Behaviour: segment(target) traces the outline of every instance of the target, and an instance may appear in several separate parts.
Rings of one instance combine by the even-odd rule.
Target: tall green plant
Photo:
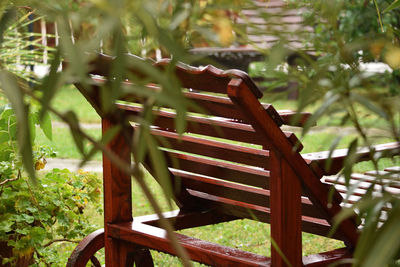
[[[42,35],[28,31],[28,27],[40,18],[32,19],[32,10],[28,8],[19,8],[9,5],[4,8],[0,21],[0,82],[1,96],[6,95],[12,104],[0,107],[0,203],[0,243],[2,248],[0,252],[0,263],[15,266],[28,263],[38,266],[44,266],[65,264],[66,259],[59,257],[54,257],[58,252],[60,243],[72,242],[74,246],[78,239],[95,229],[83,215],[89,202],[95,203],[93,212],[98,211],[99,207],[98,201],[100,197],[100,181],[96,175],[85,173],[74,174],[66,170],[53,170],[45,174],[39,175],[39,180],[29,179],[26,171],[33,177],[46,163],[46,158],[56,155],[50,149],[35,145],[36,128],[40,127],[47,138],[52,139],[52,127],[49,114],[31,99],[26,97],[19,88],[23,87],[28,90],[41,82],[31,70],[31,66],[42,64],[44,50],[52,50],[43,46],[41,40]]]
[[[355,165],[357,147],[364,146],[371,148],[371,164],[378,171],[383,155],[374,152],[371,146],[378,139],[384,137],[400,143],[400,86],[399,72],[400,62],[399,45],[400,35],[398,30],[400,26],[400,17],[394,1],[340,1],[322,1],[301,1],[296,4],[306,8],[305,17],[307,23],[313,26],[315,31],[303,34],[317,56],[315,60],[304,55],[301,65],[291,69],[290,74],[299,83],[300,89],[299,110],[320,103],[304,130],[303,135],[310,129],[311,124],[323,116],[328,116],[342,127],[352,128],[357,134],[348,147],[348,156],[342,173],[348,182]],[[373,195],[370,189],[353,207],[365,222],[354,256],[353,266],[384,266],[395,263],[399,259],[400,243],[399,245],[400,233],[396,224],[400,214],[400,198],[385,190],[385,186],[395,181],[383,176],[377,179],[384,184],[381,195]],[[364,65],[369,62],[388,63],[392,70],[383,69],[375,73],[366,71]],[[391,157],[394,165],[399,165],[398,151]],[[341,136],[330,145],[332,150],[336,148]],[[378,221],[383,214],[387,214],[387,220],[383,222]],[[349,214],[346,211],[339,216],[338,221]],[[376,129],[376,121],[380,122],[379,130]],[[389,206],[391,211],[385,211]]]

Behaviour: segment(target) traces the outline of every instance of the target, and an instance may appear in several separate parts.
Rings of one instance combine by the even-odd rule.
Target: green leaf
[[[77,147],[81,154],[84,154],[84,150],[83,139],[81,135],[79,134],[80,128],[79,124],[78,119],[75,113],[71,111],[67,111],[65,115],[67,119],[67,121],[70,127],[71,133],[73,137],[75,143]]]
[[[39,122],[40,123],[40,127],[45,135],[49,140],[52,140],[52,125],[50,116],[48,112],[43,112],[43,115]]]
[[[8,141],[9,139],[9,135],[7,131],[0,130],[0,144]]]
[[[56,92],[57,87],[60,80],[59,78],[60,74],[57,71],[60,65],[60,52],[58,49],[54,55],[54,58],[51,64],[49,75],[45,77],[42,84],[40,88],[43,92],[43,96],[41,99],[42,108],[39,115],[39,118],[41,122],[45,119],[47,109],[50,103]],[[46,136],[47,137],[51,140],[51,130],[50,133],[50,137],[48,136],[49,132],[46,132],[41,125],[42,129]],[[51,124],[50,127],[51,129]]]
[[[0,23],[0,44],[2,44],[4,39],[4,33],[8,27],[11,20],[15,19],[17,14],[16,9],[15,7],[12,7],[6,10],[1,18]]]
[[[183,22],[191,15],[190,5],[188,4],[185,8],[176,14],[175,15],[169,25],[169,28],[171,31],[174,30]]]
[[[398,224],[400,220],[400,209],[398,204],[396,209],[392,209],[387,220],[379,230],[377,234],[377,238],[368,254],[364,254],[363,257],[365,257],[363,260],[363,266],[367,267],[382,266],[386,266],[387,263],[396,256],[396,252],[400,249],[400,243],[398,242],[400,238],[400,228]]]
[[[25,235],[27,235],[29,232],[30,231],[26,228],[17,228],[15,231],[20,234]]]
[[[60,38],[60,43],[61,47],[65,53],[68,58],[69,70],[73,71],[79,79],[83,81],[86,79],[86,75],[88,71],[86,62],[85,60],[87,57],[84,52],[80,48],[79,46],[75,45],[71,38],[72,32],[71,34],[70,21],[66,16],[64,17],[60,17],[57,21],[57,29],[59,30]]]
[[[18,222],[25,222],[29,224],[33,223],[34,221],[34,217],[27,214],[19,214],[21,215],[17,215],[16,220]]]
[[[22,157],[22,162],[31,179],[36,183],[36,177],[34,167],[32,147],[30,135],[30,129],[28,115],[28,109],[27,105],[23,102],[23,94],[20,88],[14,75],[7,71],[0,71],[0,85],[10,102],[15,113],[17,119],[17,123],[18,130],[17,135],[17,139],[19,146],[20,153]]]
[[[28,118],[30,130],[31,135],[30,136],[33,144],[36,136],[36,129],[35,125],[36,125],[38,121],[37,114],[33,113],[29,113]]]
[[[339,101],[340,101],[340,95],[338,94],[334,94],[333,92],[329,91],[325,95],[323,104],[319,107],[307,121],[304,127],[303,128],[302,135],[304,135],[312,126],[316,124],[317,120],[327,112],[332,105]]]
[[[1,216],[0,219],[0,233],[2,232],[6,233],[11,231],[12,230],[12,226],[14,223],[14,221],[10,219],[10,216]]]
[[[121,125],[117,125],[108,129],[103,135],[100,142],[101,144],[105,145],[111,140],[119,133],[121,129]],[[95,155],[95,153],[99,151],[99,150],[97,147],[93,146],[93,147],[83,158],[79,165],[79,169],[80,168]]]
[[[388,114],[381,108],[374,103],[369,99],[363,96],[356,93],[351,93],[350,98],[352,98],[356,101],[358,102],[366,108],[373,112],[379,116],[386,120],[388,120]]]
[[[352,141],[349,145],[347,155],[344,161],[344,167],[343,172],[345,179],[345,183],[346,187],[348,187],[350,182],[352,171],[353,166],[356,161],[357,154],[358,140],[357,138],[356,138],[352,140]]]
[[[388,12],[392,10],[400,7],[400,0],[396,0],[392,2],[382,13]]]
[[[158,147],[157,141],[153,137],[153,136],[149,134],[145,134],[144,139],[146,141],[149,151],[149,155],[153,168],[155,171],[155,177],[159,183],[166,197],[167,202],[170,207],[172,207],[173,191],[174,186],[180,187],[176,184],[171,184],[171,180],[169,179],[169,175],[166,160],[163,153]]]

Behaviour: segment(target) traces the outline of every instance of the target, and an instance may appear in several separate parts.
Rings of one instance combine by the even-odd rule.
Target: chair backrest
[[[268,222],[271,220],[271,179],[275,182],[287,173],[281,167],[282,163],[301,186],[301,194],[298,198],[301,210],[302,230],[308,232],[326,236],[330,231],[333,217],[340,211],[341,196],[335,189],[331,189],[319,180],[323,176],[310,168],[299,152],[302,147],[299,141],[293,133],[282,131],[280,127],[286,120],[274,109],[272,105],[261,104],[258,99],[263,95],[245,72],[234,70],[223,71],[214,67],[194,68],[179,63],[173,68],[183,90],[184,97],[195,104],[186,117],[187,125],[184,135],[179,135],[175,128],[176,111],[167,106],[153,108],[152,112],[155,116],[150,132],[158,141],[159,148],[166,155],[171,181],[180,190],[175,190],[177,204],[182,208],[197,206],[212,208],[222,214]],[[129,93],[119,97],[126,102],[115,104],[125,115],[126,119],[138,117],[145,109],[143,105],[146,98]],[[341,223],[333,237],[354,245],[357,239],[357,226],[351,218]],[[107,112],[102,109],[100,95],[96,89],[103,78],[93,77],[95,84],[89,91],[80,85],[76,86],[90,102],[101,116],[106,116]],[[94,62],[91,74],[108,77],[113,59],[109,57],[101,55]],[[156,82],[148,80],[148,90],[161,90]],[[163,69],[170,63],[167,59],[153,64]],[[148,161],[146,168],[154,174],[152,163]],[[131,69],[135,75],[144,75],[139,70]],[[139,127],[138,123],[133,123],[133,129]],[[334,194],[331,202],[328,196]]]

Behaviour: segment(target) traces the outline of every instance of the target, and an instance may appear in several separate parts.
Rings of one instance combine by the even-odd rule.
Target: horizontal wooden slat
[[[240,184],[228,182],[222,180],[214,179],[210,177],[188,173],[177,170],[173,170],[172,173],[180,178],[184,187],[190,189],[216,196],[250,204],[268,208],[270,199],[270,190],[246,186]],[[302,213],[303,215],[322,219],[323,217],[319,210],[315,208],[311,202],[306,197],[302,197]]]
[[[193,190],[188,190],[191,194],[199,198],[203,199],[205,203],[210,202],[211,206],[216,208],[220,212],[224,214],[235,216],[242,218],[246,218],[263,222],[270,223],[270,209],[263,207],[242,202],[228,199],[211,195]],[[323,236],[327,236],[331,230],[331,226],[326,220],[314,218],[306,216],[302,216],[302,231],[311,233]],[[334,233],[332,237],[336,239],[342,240],[345,238],[337,233]]]
[[[186,251],[191,259],[212,266],[270,266],[271,262],[269,258],[252,253],[228,247],[202,240],[190,237],[180,234],[176,234],[176,237],[180,245],[185,248]],[[109,235],[114,238],[127,241],[136,244],[159,251],[176,255],[174,248],[173,248],[166,232],[164,229],[141,223],[134,223],[125,223],[109,225]]]
[[[343,177],[335,178],[337,177],[325,177],[323,181],[333,184],[338,192],[342,194],[344,199],[342,203],[343,206],[350,206],[358,202],[367,192],[373,184],[373,189],[372,194],[376,196],[382,196],[381,192],[383,184],[386,191],[391,193],[395,195],[400,195],[400,183],[394,184],[390,182],[392,181],[381,179],[377,179],[374,177],[369,175],[354,173],[349,181],[350,185],[346,186],[345,178]],[[383,212],[382,216],[380,217],[380,221],[383,222],[386,220],[386,212],[389,212],[391,208],[386,206],[382,208]]]
[[[344,160],[348,153],[348,149],[338,149],[333,151],[331,155],[329,151],[325,151],[312,153],[302,154],[302,156],[311,167],[315,167],[312,165],[317,165],[323,171],[324,175],[333,175],[339,172],[343,167]],[[388,143],[376,145],[372,147],[375,153],[380,152],[384,155],[390,156],[393,155],[400,154],[400,143],[396,142],[391,142],[393,143]],[[357,152],[357,162],[365,161],[370,159],[371,154],[369,148],[363,147],[365,148],[360,148]],[[329,169],[326,167],[329,161]]]
[[[169,166],[175,169],[175,164],[181,170],[191,172],[216,178],[258,187],[268,188],[269,172],[260,168],[247,166],[243,166],[225,162],[213,160],[185,154],[165,151],[166,157],[169,162]]]
[[[190,228],[231,221],[241,219],[237,217],[228,215],[224,215],[216,212],[213,208],[209,209],[205,209],[202,211],[189,211],[183,212],[178,210],[163,212],[163,217],[167,220],[173,225],[175,230],[180,230]],[[133,218],[135,222],[139,222],[154,226],[161,227],[159,216],[156,214],[151,214],[149,215],[145,215]]]
[[[400,181],[395,181],[387,179],[376,178],[375,176],[370,173],[372,172],[366,172],[366,174],[361,174],[355,173],[351,175],[351,179],[356,180],[372,183],[375,183],[381,185],[386,185],[389,187],[400,189]]]
[[[360,174],[356,174],[356,173],[351,175],[351,179],[349,180],[349,184],[351,185],[355,185],[359,188],[363,189],[367,189],[374,185],[374,191],[381,190],[383,185],[386,189],[393,191],[394,193],[397,188],[398,190],[399,188],[398,193],[400,193],[400,182],[391,181],[386,179],[376,179],[375,177],[367,175]],[[335,178],[337,177],[334,177],[330,178],[325,178],[325,181],[334,184],[338,184],[345,185],[345,178],[343,177]]]
[[[301,16],[299,15],[301,12],[308,11],[304,8],[292,9],[282,8],[278,6],[279,7],[272,7],[268,6],[267,8],[249,9],[245,9],[241,11],[241,14],[247,17],[247,16],[252,17],[259,17],[263,14],[270,14],[272,17],[273,15],[280,16]]]
[[[255,131],[251,125],[232,121],[217,117],[201,117],[188,115],[186,118],[187,124],[186,132],[226,139],[253,144],[262,145],[268,147],[268,140],[261,134]],[[174,112],[166,111],[155,111],[154,109],[153,113],[156,117],[153,123],[154,125],[167,130],[174,131],[176,114]],[[142,110],[142,108],[123,104],[117,104],[117,107],[125,111],[126,115],[138,116]],[[293,133],[289,132],[283,132],[293,145],[298,145],[297,149],[299,152],[302,148],[301,143]]]
[[[176,133],[152,128],[151,133],[155,136],[162,138],[171,148],[182,151],[209,157],[255,166],[267,169],[269,168],[269,151],[233,144],[187,135],[180,135]]]
[[[365,172],[365,175],[373,176],[377,178],[375,179],[393,179],[391,180],[395,179],[399,180],[400,178],[400,173],[392,171],[384,171],[380,170],[376,171],[377,170],[371,170],[373,171],[369,171]]]
[[[394,167],[389,167],[384,169],[384,171],[395,173],[400,173],[400,166],[392,166]]]
[[[287,7],[287,2],[280,0],[267,0],[269,1],[261,0],[256,0],[252,2],[252,3],[259,8],[264,8],[262,7],[268,8],[285,7]]]
[[[247,28],[247,31],[248,35],[268,36],[272,36],[278,32],[282,34],[280,38],[285,38],[285,40],[290,40],[290,36],[296,35],[297,39],[295,40],[300,40],[300,36],[309,33],[313,31],[313,28],[298,24],[277,25],[275,24],[271,25],[267,24],[265,25],[251,25],[253,26]]]
[[[259,17],[249,17],[245,19],[243,18],[238,18],[237,23],[241,24],[246,23],[263,24],[269,23],[274,24],[299,24],[303,23],[303,21],[302,17],[298,16],[294,16],[288,15],[290,16],[275,16],[272,18],[266,20],[265,18]]]

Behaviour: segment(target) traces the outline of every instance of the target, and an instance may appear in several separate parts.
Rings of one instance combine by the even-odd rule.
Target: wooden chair
[[[345,248],[302,257],[302,231],[327,237],[331,230],[334,216],[342,210],[343,198],[340,191],[333,189],[333,199],[329,200],[331,184],[320,179],[325,175],[336,173],[341,169],[345,153],[338,152],[333,156],[332,169],[324,170],[327,153],[300,154],[302,146],[294,134],[281,130],[280,125],[291,124],[295,112],[278,112],[270,104],[260,104],[259,99],[262,95],[252,81],[244,72],[235,70],[223,71],[213,67],[193,68],[179,63],[175,68],[175,73],[184,89],[184,95],[204,110],[204,114],[198,114],[198,110],[187,116],[187,134],[181,136],[176,133],[174,119],[176,115],[173,110],[152,110],[156,117],[151,135],[169,142],[159,142],[160,149],[165,153],[169,167],[170,182],[175,185],[174,198],[180,210],[165,213],[164,217],[170,221],[176,230],[246,218],[271,224],[271,236],[292,266],[322,266],[351,256],[359,235],[356,217],[343,220],[330,238],[344,240]],[[68,266],[84,266],[91,259],[99,266],[93,256],[96,251],[105,246],[106,266],[153,266],[149,249],[176,255],[164,229],[160,227],[158,216],[154,215],[132,218],[132,206],[131,177],[123,172],[104,155],[103,160],[104,190],[104,229],[96,231],[84,239],[74,251],[69,260]],[[98,84],[106,81],[112,60],[109,56],[100,55],[94,62],[91,74],[103,76],[91,76],[95,83],[90,89],[76,85],[101,116],[103,133],[115,125],[122,125],[121,131],[108,143],[107,148],[117,153],[126,164],[131,162],[130,137],[139,125],[131,125],[128,120],[140,114],[143,109],[139,98],[131,95],[121,96],[122,100],[129,100],[137,104],[116,104],[117,110],[110,112],[102,108]],[[215,266],[286,266],[285,262],[276,249],[272,248],[271,258],[216,244],[180,234],[175,235],[192,260]],[[394,143],[376,147],[379,151],[399,150],[399,144]],[[303,113],[295,125],[301,126],[310,114]],[[153,64],[162,68],[169,64],[168,59]],[[145,167],[154,175],[152,163],[148,162]],[[368,159],[368,153],[361,151],[364,156],[359,159]],[[243,145],[244,142],[258,147]],[[153,83],[148,90],[156,88]],[[131,69],[137,74],[141,70]]]

